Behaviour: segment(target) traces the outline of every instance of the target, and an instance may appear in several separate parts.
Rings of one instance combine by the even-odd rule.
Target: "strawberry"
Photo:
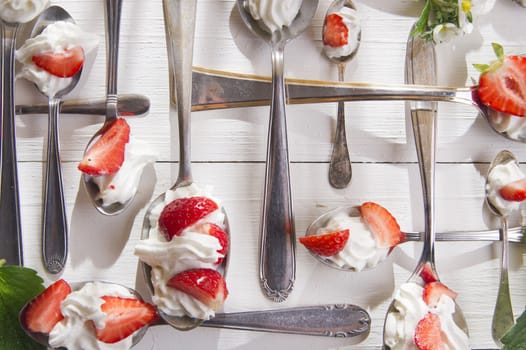
[[[347,26],[344,22],[342,16],[336,13],[333,13],[326,16],[325,21],[323,32],[323,41],[324,45],[328,45],[332,47],[338,47],[346,45],[348,42],[348,34],[349,30]]]
[[[115,343],[129,336],[139,329],[155,320],[157,316],[155,307],[143,301],[133,298],[126,298],[114,296],[104,296],[101,298],[105,301],[101,306],[101,311],[107,315],[105,325],[102,329],[95,328],[96,337],[101,341],[107,343]]]
[[[218,204],[211,199],[203,196],[196,196],[192,197],[179,198],[174,200],[164,207],[159,218],[159,228],[169,242],[174,237],[172,236],[180,235],[184,229],[192,225],[209,214],[218,209]]]
[[[493,48],[498,59],[487,65],[475,64],[474,66],[481,72],[478,89],[478,99],[485,105],[501,112],[518,116],[526,116],[526,57],[516,56],[505,56],[502,48],[499,44],[493,43]]]
[[[201,268],[184,271],[174,276],[168,281],[167,285],[190,295],[203,303],[215,311],[219,309],[228,295],[228,292],[225,279],[220,273],[213,269]]]
[[[212,223],[205,223],[198,226],[195,230],[201,233],[210,235],[217,238],[222,248],[217,252],[224,256],[217,259],[216,264],[217,266],[222,262],[228,251],[229,245],[229,237],[227,233],[223,229],[217,225]]]
[[[71,49],[67,49],[61,52],[48,51],[38,55],[32,56],[32,60],[35,65],[53,75],[62,78],[66,78],[71,77],[78,73],[82,67],[84,62],[84,51],[80,45]]]
[[[129,141],[130,127],[124,118],[118,118],[111,124],[107,128],[99,139],[89,148],[84,157],[78,166],[78,169],[86,174],[94,176],[115,174],[120,168],[124,162],[125,146]]]
[[[360,212],[363,219],[371,231],[377,243],[380,247],[393,247],[405,240],[405,234],[400,231],[400,227],[395,218],[391,215],[387,209],[373,202],[365,202],[360,207]]]
[[[526,179],[520,179],[505,185],[499,189],[499,193],[502,198],[508,201],[513,201],[520,202],[526,199]]]
[[[428,306],[432,307],[436,306],[442,295],[449,295],[452,299],[456,299],[457,293],[450,289],[445,285],[438,281],[434,281],[425,285],[423,293],[423,299]]]
[[[61,312],[60,306],[63,300],[71,293],[71,289],[68,283],[62,279],[59,279],[48,287],[40,294],[31,301],[26,308],[22,316],[22,321],[25,326],[33,332],[48,333],[54,328],[54,326],[64,318]]]
[[[350,232],[348,229],[338,231],[315,235],[304,236],[299,238],[300,243],[302,243],[306,248],[312,252],[321,256],[332,256],[338,253],[343,250],[348,240]]]
[[[428,312],[423,319],[418,322],[415,329],[414,342],[418,349],[423,350],[440,350],[445,348],[444,345],[441,334],[441,324],[439,316],[435,314]]]
[[[426,284],[429,283],[437,281],[437,277],[429,262],[426,262],[424,266],[424,267],[420,273],[420,276]]]

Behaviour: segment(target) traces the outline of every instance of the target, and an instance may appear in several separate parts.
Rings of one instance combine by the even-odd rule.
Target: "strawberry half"
[[[184,271],[174,276],[168,281],[167,285],[190,295],[203,303],[215,311],[219,310],[228,295],[228,292],[225,279],[220,273],[213,269],[199,268]]]
[[[380,205],[373,202],[365,202],[360,207],[361,216],[371,231],[377,242],[380,247],[393,247],[405,240],[405,234],[400,231],[400,227],[396,220],[389,211]]]
[[[39,55],[32,56],[32,60],[35,65],[53,75],[62,78],[66,78],[74,76],[75,74],[79,72],[83,65],[85,57],[83,48],[79,46],[71,49],[67,49],[61,52],[57,52],[51,51],[43,53]]]
[[[224,255],[216,260],[216,265],[219,265],[221,263],[228,252],[229,244],[229,237],[227,233],[223,229],[217,225],[212,223],[205,223],[200,225],[196,228],[196,232],[197,231],[204,234],[210,235],[217,238],[222,248],[217,251],[221,254]]]
[[[342,16],[336,13],[333,13],[326,16],[325,21],[323,32],[323,41],[324,45],[328,45],[332,47],[338,47],[346,45],[348,42],[348,34],[349,30],[347,26],[344,22]]]
[[[513,201],[520,202],[526,199],[526,179],[521,179],[510,183],[504,186],[499,189],[499,193],[502,198],[509,201]]]
[[[312,252],[321,256],[332,256],[342,251],[348,241],[350,232],[348,229],[332,232],[316,235],[312,235],[301,237],[300,236],[299,240],[306,248]]]
[[[180,235],[184,229],[194,224],[201,219],[218,209],[218,204],[211,199],[203,196],[195,196],[191,197],[179,198],[174,200],[164,207],[159,218],[159,228],[166,238],[169,242],[173,237],[173,236]]]
[[[428,312],[423,319],[419,321],[415,329],[414,342],[418,349],[423,350],[440,350],[445,349],[441,334],[441,324],[439,316],[435,314]]]
[[[436,306],[442,295],[449,295],[452,299],[456,299],[457,293],[450,289],[445,285],[438,281],[434,281],[425,285],[423,293],[423,298],[424,302],[431,307]]]
[[[94,176],[109,175],[116,173],[120,168],[124,162],[125,150],[125,145],[129,142],[130,128],[126,120],[122,118],[118,118],[107,128],[99,139],[89,148],[84,157],[78,166],[79,170],[86,174]]]
[[[54,326],[64,318],[61,312],[60,306],[63,300],[71,293],[71,289],[68,283],[62,279],[60,279],[52,284],[30,302],[26,308],[22,317],[22,321],[25,326],[33,332],[48,333],[54,328]]]
[[[479,80],[478,93],[479,100],[485,105],[493,109],[509,114],[517,116],[526,116],[526,57],[516,56],[505,56],[502,47],[498,44],[492,43],[497,59],[488,65],[482,65],[478,64],[474,65],[481,73]]]
[[[101,341],[107,343],[115,343],[126,338],[144,326],[154,321],[157,317],[156,309],[151,305],[143,301],[133,298],[126,298],[114,296],[103,296],[102,298],[105,302],[101,306],[101,311],[107,315],[106,320],[105,327],[102,329],[95,328],[96,337]]]

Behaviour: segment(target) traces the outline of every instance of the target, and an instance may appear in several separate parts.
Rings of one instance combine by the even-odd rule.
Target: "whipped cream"
[[[488,175],[488,180],[487,184],[488,196],[489,201],[504,214],[508,214],[512,211],[519,208],[521,202],[509,201],[501,197],[499,190],[504,186],[512,182],[522,179],[526,177],[516,162],[512,160],[508,161],[508,162],[495,166]]]
[[[502,133],[506,133],[510,138],[515,139],[526,139],[526,118],[512,115],[501,112],[495,111],[489,114],[489,118],[491,119],[491,125],[498,131]]]
[[[386,319],[384,327],[384,337],[385,343],[391,350],[418,350],[414,342],[415,329],[419,321],[429,312],[436,314],[440,318],[442,339],[444,343],[444,350],[455,350],[470,349],[468,336],[454,321],[453,316],[455,309],[455,302],[450,296],[443,294],[440,298],[436,306],[432,307],[428,306],[423,299],[424,288],[416,283],[409,282],[404,284],[395,292],[394,299],[394,306],[396,311],[388,313]]]
[[[340,58],[348,56],[352,53],[356,51],[360,41],[360,19],[356,10],[348,7],[343,7],[338,11],[331,12],[326,15],[337,14],[342,18],[344,24],[348,30],[348,39],[346,44],[336,47],[324,44],[323,49],[326,55],[331,58]]]
[[[39,67],[32,61],[32,57],[47,52],[60,52],[80,46],[83,48],[85,56],[89,52],[95,49],[98,44],[98,38],[93,34],[87,33],[74,23],[62,21],[58,21],[47,26],[40,35],[26,40],[24,44],[15,52],[15,58],[23,64],[19,77],[20,76],[36,84],[39,90],[49,97],[53,97],[58,92],[68,86],[71,82],[73,78],[65,78],[56,76]]]
[[[120,169],[114,175],[92,176],[91,179],[99,188],[99,192],[96,199],[102,201],[102,206],[106,207],[116,203],[125,203],[135,195],[143,170],[147,165],[155,162],[158,158],[158,154],[152,150],[146,142],[130,137],[130,141],[125,145],[125,156],[124,161]]]
[[[343,250],[332,256],[324,258],[343,268],[349,268],[360,271],[366,268],[372,268],[385,259],[389,252],[390,247],[379,247],[373,235],[361,218],[349,216],[347,213],[341,212],[336,215],[329,220],[326,225],[318,229],[316,234],[319,234],[347,229],[350,230],[349,238]]]
[[[36,17],[48,5],[49,1],[47,0],[2,0],[0,3],[0,19],[8,23],[25,23],[30,21]]]
[[[169,315],[176,316],[187,315],[194,318],[209,319],[215,315],[215,311],[202,302],[191,296],[167,285],[168,281],[176,274],[189,269],[198,268],[206,268],[217,269],[216,262],[223,255],[217,251],[221,249],[221,244],[217,238],[206,234],[199,233],[198,226],[204,223],[212,223],[224,228],[225,218],[218,201],[210,195],[208,190],[199,188],[195,183],[185,187],[178,188],[174,191],[167,191],[164,202],[160,204],[151,210],[149,238],[139,242],[135,248],[135,254],[142,261],[152,267],[151,272],[151,280],[154,290],[152,301],[160,310]],[[178,198],[184,198],[193,196],[203,196],[213,199],[218,205],[218,209],[203,218],[181,232],[180,236],[174,236],[169,243],[159,229],[158,222],[161,212],[166,205]]]
[[[122,286],[116,284],[96,282],[86,283],[81,289],[68,295],[61,305],[61,311],[64,319],[57,323],[51,331],[49,335],[49,345],[54,348],[63,347],[72,350],[80,349],[85,350],[126,350],[131,348],[133,335],[130,336],[118,342],[110,344],[99,341],[96,337],[93,328],[93,324],[99,329],[105,327],[106,314],[101,311],[101,306],[104,302],[101,296],[115,296],[127,298],[136,298],[129,290]]]
[[[303,0],[290,0],[286,1],[278,0],[249,0],[248,3],[250,14],[256,20],[261,20],[268,28],[271,33],[280,30],[284,27],[288,27],[297,16]]]

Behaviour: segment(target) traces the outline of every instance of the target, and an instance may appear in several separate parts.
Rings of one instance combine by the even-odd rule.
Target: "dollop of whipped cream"
[[[133,335],[130,336],[118,342],[110,344],[99,341],[96,337],[94,331],[93,324],[98,328],[104,328],[106,318],[106,314],[101,311],[101,306],[104,302],[101,296],[115,296],[127,298],[136,298],[129,290],[122,286],[116,284],[96,282],[91,282],[86,284],[80,289],[68,295],[61,305],[61,311],[64,319],[57,323],[49,335],[49,345],[54,348],[64,347],[68,349],[97,350],[126,350],[131,348]]]
[[[168,281],[176,274],[189,269],[200,268],[206,268],[217,269],[216,262],[223,255],[218,252],[221,248],[219,240],[215,237],[200,233],[196,228],[203,223],[212,223],[224,228],[225,217],[218,201],[210,195],[209,189],[201,189],[195,183],[185,187],[180,187],[172,191],[167,192],[164,202],[152,209],[150,217],[150,230],[148,239],[141,240],[135,248],[135,254],[142,261],[152,267],[151,274],[151,281],[154,288],[153,302],[160,310],[169,315],[176,316],[187,315],[194,318],[209,319],[215,315],[215,311],[202,302],[191,296],[167,285]],[[171,241],[167,241],[159,229],[158,222],[159,217],[164,207],[177,198],[184,198],[194,196],[203,196],[213,199],[218,205],[218,209],[211,213],[183,231],[179,236],[174,236]]]
[[[154,163],[158,158],[158,154],[145,142],[130,136],[130,141],[126,144],[124,161],[120,169],[114,175],[92,176],[91,180],[98,186],[99,190],[96,200],[101,200],[104,208],[116,203],[125,203],[135,195],[144,168],[149,164]]]
[[[349,238],[343,250],[335,255],[328,257],[322,257],[343,268],[349,268],[360,271],[366,268],[373,268],[387,257],[390,247],[380,247],[369,229],[360,217],[353,217],[343,212],[337,214],[328,221],[326,225],[318,229],[316,234],[319,234],[347,229],[350,230]]]
[[[43,11],[43,9],[47,7],[49,0],[2,0],[0,3],[0,19],[8,23],[25,23],[30,21]]]
[[[521,202],[509,201],[501,197],[499,193],[500,188],[512,182],[525,178],[526,176],[515,161],[511,160],[507,162],[496,166],[488,174],[487,188],[488,192],[488,200],[504,214],[508,214],[512,211],[519,208]]]
[[[348,33],[347,43],[343,45],[335,47],[328,45],[324,44],[323,49],[326,55],[331,58],[340,58],[348,56],[355,51],[358,47],[360,40],[360,35],[361,25],[359,15],[355,9],[343,6],[339,11],[330,12],[326,15],[336,14],[339,15],[342,19],[345,26],[347,27]]]
[[[418,350],[414,342],[415,329],[419,321],[429,312],[436,314],[440,319],[442,338],[444,345],[444,350],[466,350],[470,349],[468,336],[455,322],[453,318],[455,310],[455,302],[450,296],[443,294],[435,307],[428,306],[423,299],[424,288],[417,283],[409,282],[404,284],[395,292],[394,299],[394,306],[396,311],[388,313],[386,317],[384,335],[385,344],[392,350]]]
[[[47,52],[60,52],[77,47],[82,47],[85,55],[96,48],[98,44],[98,37],[93,34],[85,32],[77,25],[73,23],[64,21],[58,21],[49,25],[37,36],[27,39],[23,45],[15,52],[16,59],[23,64],[19,77],[22,77],[36,84],[39,90],[46,95],[50,97],[55,96],[57,92],[68,86],[73,78],[65,78],[56,76],[39,67],[33,62],[32,57],[40,55]]]
[[[288,27],[297,16],[303,0],[291,0],[287,1],[277,0],[249,0],[248,3],[250,14],[256,20],[262,20],[271,33],[280,30],[284,27]]]

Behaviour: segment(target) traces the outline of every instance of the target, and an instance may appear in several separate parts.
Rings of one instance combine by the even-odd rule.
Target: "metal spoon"
[[[105,121],[103,125],[94,135],[88,143],[86,150],[88,150],[94,141],[98,139],[108,128],[112,124],[117,120],[119,116],[117,88],[118,57],[120,26],[122,0],[105,0],[105,8],[106,30],[107,38],[106,42],[107,50],[107,72],[106,77],[107,81],[106,92],[106,110]],[[118,202],[105,206],[103,204],[103,200],[98,198],[100,192],[99,188],[93,181],[91,176],[86,174],[82,174],[84,186],[92,203],[101,214],[108,215],[117,215],[126,209],[132,201],[134,197],[134,195],[123,203]]]
[[[363,340],[369,334],[371,319],[366,310],[355,305],[347,304],[330,304],[316,306],[294,307],[282,309],[219,314],[213,319],[202,322],[203,327],[231,329],[253,331],[333,337],[356,337],[357,341]],[[47,334],[33,332],[24,326],[23,318],[30,301],[22,309],[19,314],[20,323],[26,334],[42,345],[49,346],[49,338]],[[133,335],[132,345],[137,345],[146,333],[148,327],[167,324],[162,318],[158,318],[155,322],[142,328]],[[93,281],[70,283],[73,292],[81,289],[84,285]],[[120,285],[125,288],[139,300],[143,300],[142,296],[134,289]],[[98,283],[113,285],[118,285],[111,282],[98,281]]]
[[[345,109],[344,102],[338,102],[337,122],[335,139],[329,167],[329,183],[335,188],[339,189],[344,188],[350,183],[352,175],[351,163],[346,138],[345,115]],[[354,33],[349,31],[347,45],[351,46],[350,52],[345,52],[342,56],[339,51],[336,56],[333,53],[335,49],[340,49],[327,45],[323,45],[323,52],[330,61],[338,65],[338,80],[343,83],[344,79],[346,63],[353,58],[357,52],[361,41],[361,27],[359,23],[354,27],[348,29],[356,31]],[[323,27],[323,40],[325,43],[327,16],[333,13],[337,13],[345,9],[356,12],[355,4],[350,0],[334,0],[329,7],[326,14]],[[357,38],[356,45],[352,42]]]
[[[271,49],[272,73],[272,98],[270,112],[265,178],[265,184],[260,243],[260,282],[266,296],[272,300],[278,302],[284,301],[292,290],[295,280],[295,232],[292,207],[285,109],[284,52],[286,43],[302,33],[309,25],[317,7],[318,0],[303,0],[298,14],[288,27],[283,27],[271,33],[262,21],[254,19],[251,14],[248,0],[237,0],[237,5],[243,21],[251,31],[269,44]]]
[[[48,136],[43,205],[42,232],[42,255],[45,269],[52,274],[60,273],[63,269],[67,260],[68,246],[68,233],[66,209],[65,207],[61,165],[59,151],[59,114],[61,98],[73,90],[81,77],[82,68],[76,74],[69,79],[68,85],[58,91],[40,92],[48,97]],[[60,6],[50,6],[40,14],[35,23],[31,33],[32,38],[41,34],[44,29],[50,25],[60,21],[75,23],[69,13]],[[40,87],[35,83],[36,88]]]
[[[498,206],[494,204],[489,196],[489,192],[491,189],[489,182],[489,176],[496,166],[511,162],[515,162],[518,167],[518,162],[512,153],[506,150],[502,150],[495,158],[490,165],[486,181],[486,202],[490,210],[501,219],[502,246],[501,261],[501,270],[499,286],[495,308],[492,323],[492,338],[499,347],[503,345],[500,340],[504,335],[514,324],[514,319],[512,306],[509,287],[508,273],[509,257],[508,234],[508,220],[507,222],[508,213],[502,211]]]
[[[192,74],[193,47],[195,27],[196,2],[184,0],[163,0],[164,17],[167,35],[167,44],[169,60],[175,74],[174,85],[170,84],[170,117],[177,115],[178,119],[180,161],[178,177],[175,183],[169,190],[174,192],[177,188],[190,186],[193,182],[191,171],[191,130],[190,125]],[[159,310],[160,316],[173,327],[182,330],[190,330],[200,325],[204,320],[186,317],[171,316]],[[145,215],[141,236],[142,240],[148,238],[150,234],[152,212],[159,206],[164,206],[166,192],[158,196],[150,205]],[[154,291],[150,276],[151,267],[141,262],[142,266],[150,292]],[[218,269],[226,275],[228,259],[228,253]],[[230,235],[228,220],[223,207],[222,210],[225,218],[223,225],[225,232]]]

